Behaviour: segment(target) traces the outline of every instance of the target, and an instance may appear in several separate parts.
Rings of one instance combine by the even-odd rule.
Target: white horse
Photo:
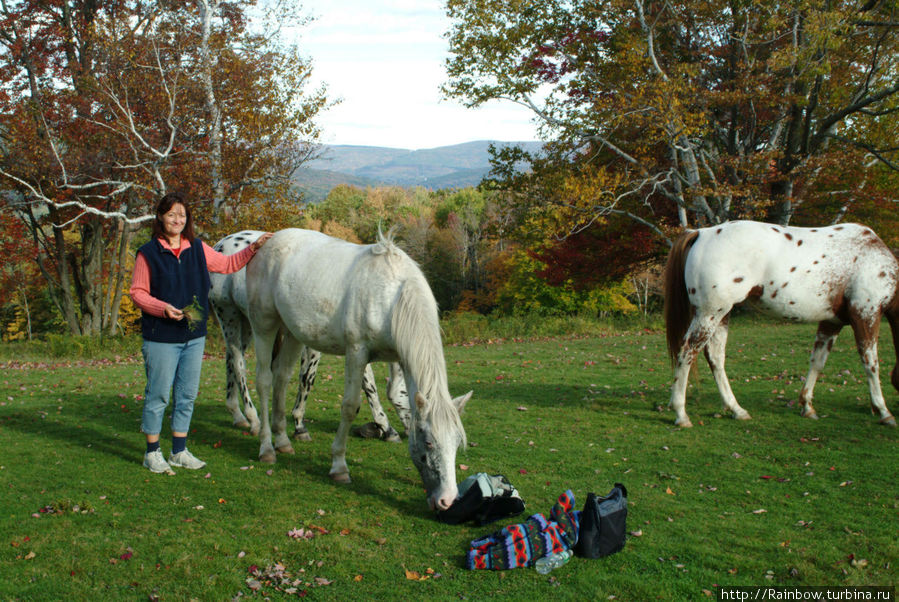
[[[409,435],[409,452],[427,491],[429,506],[442,510],[448,508],[456,498],[455,453],[466,437],[459,414],[472,393],[453,400],[449,393],[436,301],[421,270],[389,237],[382,234],[374,245],[357,245],[313,231],[289,229],[277,232],[247,266],[248,307],[257,356],[257,388],[262,415],[260,461],[275,462],[275,446],[280,452],[290,448],[284,413],[285,389],[303,344],[329,354],[345,355],[345,384],[340,423],[332,447],[331,477],[338,482],[350,482],[345,456],[348,431],[360,405],[360,388],[364,366],[371,361],[398,361],[402,366],[409,398],[414,400]],[[267,401],[271,391],[273,399],[273,421],[269,422]],[[276,431],[273,447],[271,423]]]
[[[870,228],[856,224],[816,228],[785,227],[750,221],[736,221],[688,232],[675,242],[668,259],[665,275],[665,312],[668,348],[676,368],[670,404],[676,413],[676,425],[693,426],[685,411],[685,394],[689,372],[699,352],[704,350],[725,407],[739,420],[751,417],[736,401],[724,370],[728,314],[733,306],[748,299],[757,299],[766,309],[792,320],[818,322],[818,330],[811,357],[809,373],[800,393],[801,415],[817,419],[812,402],[814,385],[837,335],[845,324],[851,325],[868,383],[872,412],[879,413],[881,423],[896,427],[896,421],[886,407],[880,384],[877,345],[881,316],[885,314],[891,327],[895,346],[899,349],[899,265],[891,252]],[[890,375],[893,386],[899,389],[899,372],[895,367]]]
[[[245,268],[233,274],[210,274],[212,285],[209,295],[211,305],[222,330],[226,348],[226,406],[231,412],[235,426],[249,430],[255,435],[259,434],[260,422],[246,383],[245,352],[251,338],[251,329],[248,317]],[[298,392],[292,413],[294,420],[294,439],[311,440],[304,422],[307,399],[314,383],[321,354],[317,351],[305,348],[302,353]],[[372,413],[374,427],[362,431],[388,441],[399,442],[401,438],[395,429],[390,425],[379,399],[374,375],[370,366],[366,366],[363,376],[362,387]],[[394,362],[390,367],[391,375],[388,385],[388,397],[408,432],[411,414],[400,366]],[[253,243],[264,232],[248,230],[226,236],[215,244],[214,249],[226,255],[236,253]]]

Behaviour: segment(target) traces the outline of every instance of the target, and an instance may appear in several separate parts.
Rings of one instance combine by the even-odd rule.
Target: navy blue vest
[[[160,241],[155,238],[138,249],[148,263],[150,271],[150,294],[154,297],[170,304],[176,308],[181,309],[191,304],[195,295],[203,310],[202,320],[191,330],[187,319],[177,320],[142,313],[142,335],[145,340],[169,343],[182,343],[206,335],[209,310],[208,295],[211,284],[204,251],[201,240],[195,237],[190,248],[183,249],[177,258],[171,250],[163,247]]]

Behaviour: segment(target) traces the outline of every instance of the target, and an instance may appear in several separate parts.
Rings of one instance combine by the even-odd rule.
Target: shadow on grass
[[[21,433],[60,441],[70,446],[86,448],[131,462],[142,462],[145,447],[143,436],[135,430],[135,410],[127,406],[123,408],[120,397],[102,396],[69,393],[62,403],[51,402],[43,406],[30,405],[27,409],[2,414],[4,427],[17,430]],[[64,411],[57,411],[58,407],[67,408],[91,408],[77,416]],[[140,408],[137,412],[137,424],[139,429]],[[124,432],[127,436],[118,436]]]

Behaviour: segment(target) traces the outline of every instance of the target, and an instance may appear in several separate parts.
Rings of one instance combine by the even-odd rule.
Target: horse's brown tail
[[[689,231],[680,236],[675,242],[669,254],[664,275],[664,311],[666,326],[666,334],[668,349],[672,362],[675,362],[693,314],[693,310],[688,298],[685,279],[685,264],[690,249],[699,235],[699,231]]]

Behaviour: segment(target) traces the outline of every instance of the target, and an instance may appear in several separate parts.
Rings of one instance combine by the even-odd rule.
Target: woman
[[[143,354],[147,379],[142,418],[142,429],[146,437],[146,450],[143,465],[153,472],[174,474],[172,467],[199,469],[206,465],[187,450],[186,443],[195,400],[198,392],[209,308],[208,293],[210,286],[209,272],[230,273],[240,270],[273,234],[267,233],[241,252],[227,256],[217,252],[194,236],[191,212],[180,195],[172,192],[162,197],[157,205],[151,240],[139,249],[136,259],[130,295],[134,302],[142,311]],[[172,421],[172,450],[167,463],[163,456],[159,442],[164,412],[172,392],[174,399]],[[192,304],[203,309],[200,316],[186,315],[184,309]]]

